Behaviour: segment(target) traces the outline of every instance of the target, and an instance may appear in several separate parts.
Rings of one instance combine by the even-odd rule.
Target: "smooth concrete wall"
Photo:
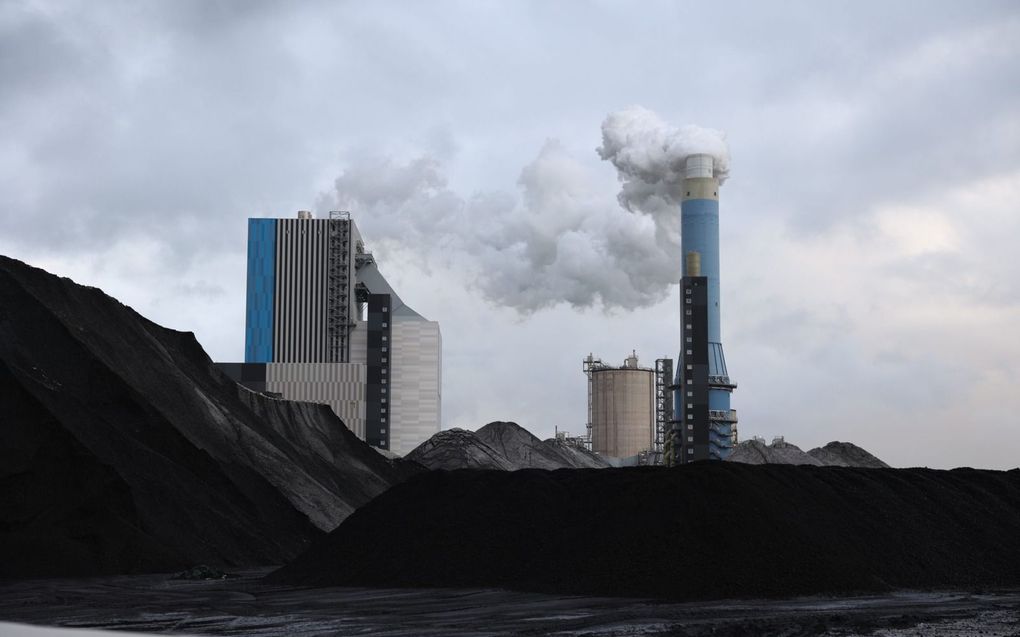
[[[421,318],[393,316],[391,328],[390,365],[389,439],[391,451],[400,455],[405,455],[441,429],[441,394],[442,348],[441,335],[438,322],[422,320]]]
[[[367,364],[368,359],[367,354],[368,347],[367,342],[367,336],[368,330],[366,322],[359,322],[357,325],[353,326],[350,332],[350,347],[349,362],[356,364]]]
[[[593,372],[592,391],[592,435],[593,451],[610,457],[625,458],[652,448],[654,440],[655,419],[654,371],[643,369],[610,368]]]

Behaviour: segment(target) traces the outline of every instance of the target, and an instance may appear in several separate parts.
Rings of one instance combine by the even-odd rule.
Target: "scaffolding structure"
[[[351,325],[350,308],[351,287],[350,256],[350,213],[346,211],[331,211],[329,215],[327,277],[327,329],[329,362],[340,363],[349,362],[348,333]]]
[[[587,412],[586,425],[585,448],[590,451],[592,450],[593,431],[593,412],[594,408],[593,403],[593,372],[602,369],[609,367],[590,353],[583,361],[583,371],[587,380]]]
[[[666,437],[671,434],[673,425],[675,421],[674,414],[673,394],[675,387],[673,375],[673,360],[669,358],[660,358],[655,361],[655,398],[656,404],[655,435],[652,453],[653,457],[651,464],[663,465]]]

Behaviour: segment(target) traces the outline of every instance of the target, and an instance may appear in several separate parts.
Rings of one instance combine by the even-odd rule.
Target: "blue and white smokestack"
[[[678,378],[696,361],[695,369],[705,370],[704,352],[707,344],[707,379],[703,371],[697,373],[694,385],[700,395],[692,399],[698,403],[693,409],[677,408],[677,420],[682,419],[684,441],[688,441],[690,419],[698,422],[697,429],[702,429],[707,419],[707,456],[712,459],[724,459],[731,453],[737,416],[730,406],[730,397],[735,385],[729,380],[721,338],[719,213],[719,182],[712,155],[694,154],[686,158],[681,205],[681,236],[684,259],[683,272],[685,292],[690,277],[704,277],[704,323],[706,327],[695,340],[696,355],[691,355],[690,331],[685,332],[685,349],[681,351]],[[683,394],[680,400],[688,400],[690,388],[685,377],[679,388]],[[704,409],[704,393],[707,388],[707,418]]]
[[[708,280],[708,342],[717,346],[720,356],[722,351],[720,322],[719,239],[719,182],[714,173],[714,161],[710,155],[696,154],[686,158],[684,189],[681,206],[681,227],[682,249],[684,255],[683,276],[705,276]]]

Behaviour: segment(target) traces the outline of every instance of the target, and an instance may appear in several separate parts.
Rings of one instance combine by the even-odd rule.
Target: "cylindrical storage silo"
[[[622,367],[598,367],[591,370],[591,422],[592,450],[597,453],[615,458],[626,458],[651,449],[654,443],[655,427],[655,387],[653,370],[637,367],[636,357]]]

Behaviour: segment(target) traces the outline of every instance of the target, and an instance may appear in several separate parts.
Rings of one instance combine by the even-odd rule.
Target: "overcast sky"
[[[730,176],[721,190],[723,335],[742,437],[782,435],[805,449],[836,439],[856,442],[896,466],[1015,468],[1020,462],[1020,9],[1016,2],[304,2],[27,2],[0,0],[0,252],[100,288],[162,325],[194,332],[214,360],[241,360],[243,353],[246,218],[348,206],[390,281],[413,308],[441,324],[444,345],[443,426],[476,428],[492,420],[514,420],[545,438],[557,428],[583,432],[586,388],[580,361],[590,352],[617,364],[634,348],[644,364],[676,353],[679,339],[677,287],[662,278],[653,215],[620,207],[617,171],[597,153],[607,115],[638,104],[673,126],[693,124],[725,132],[731,158]]]

